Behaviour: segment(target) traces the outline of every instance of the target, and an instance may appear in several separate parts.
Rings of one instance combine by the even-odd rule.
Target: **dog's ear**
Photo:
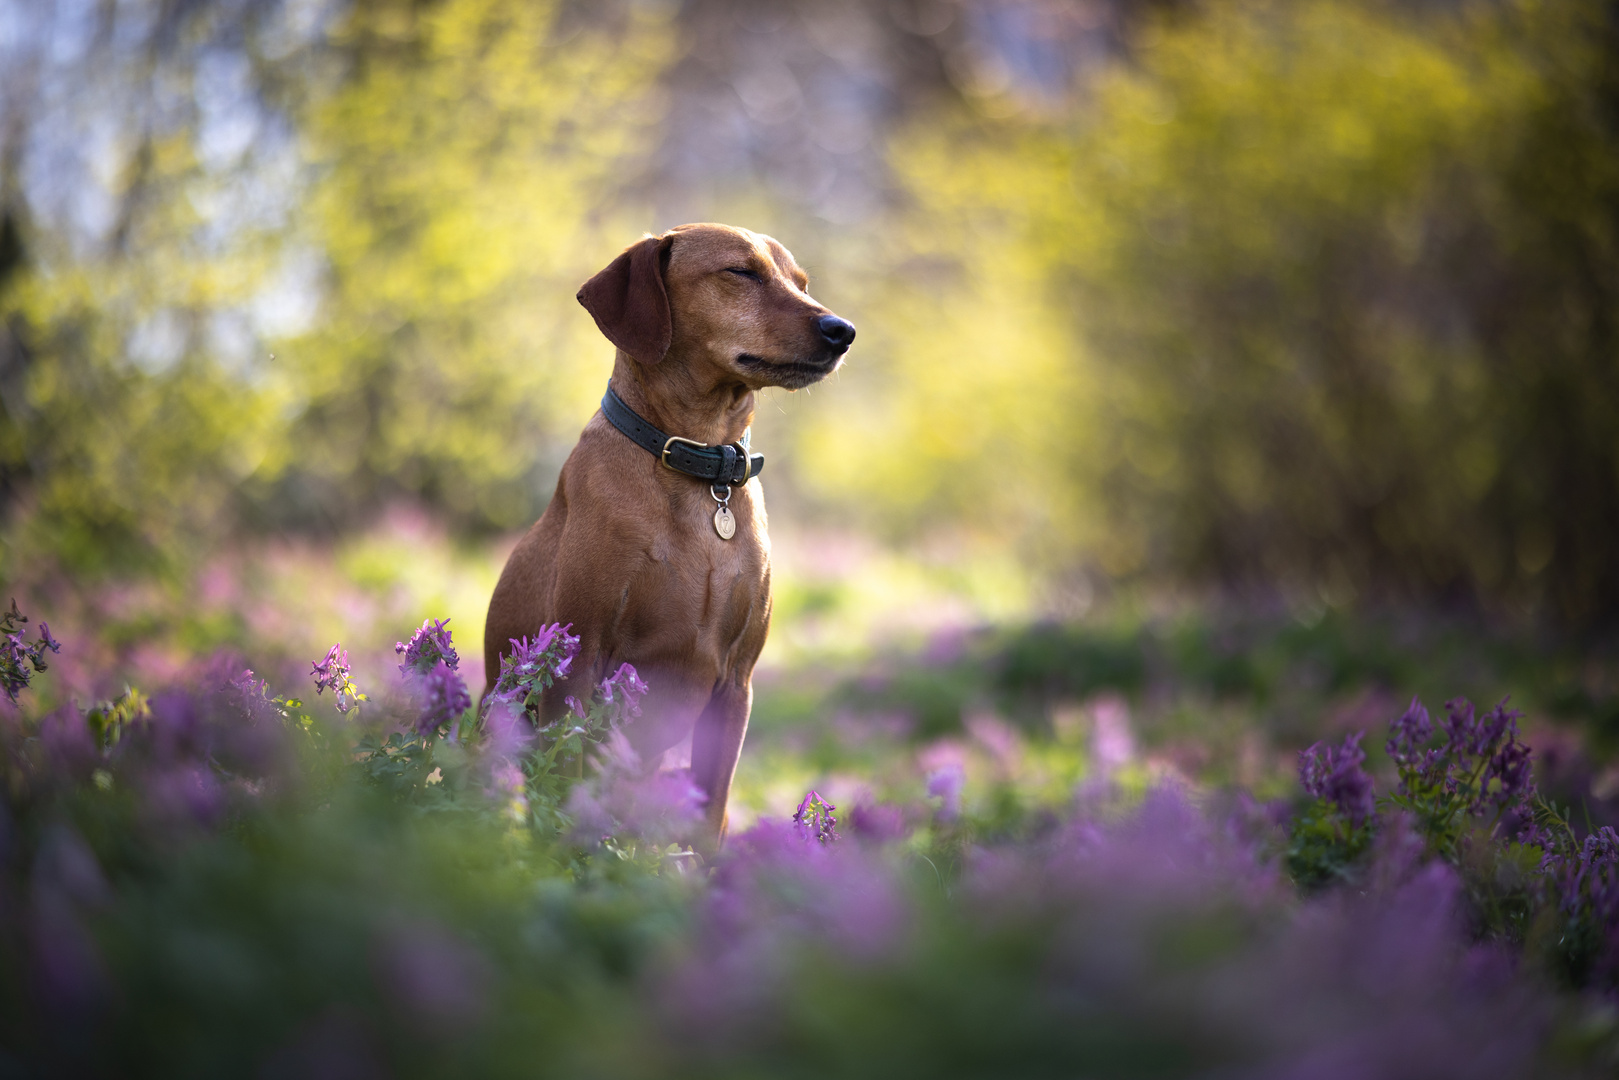
[[[673,238],[648,236],[631,246],[580,288],[576,298],[592,316],[602,333],[616,346],[641,363],[654,364],[662,360],[672,340],[671,312],[663,275],[663,257]]]

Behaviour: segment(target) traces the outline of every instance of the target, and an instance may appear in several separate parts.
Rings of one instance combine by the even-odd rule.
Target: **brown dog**
[[[650,687],[641,715],[626,732],[644,762],[654,767],[662,753],[692,735],[692,780],[707,795],[704,846],[717,845],[724,832],[729,791],[751,710],[751,674],[766,638],[771,610],[769,546],[761,487],[749,474],[746,437],[755,409],[755,391],[768,386],[803,388],[837,368],[856,331],[806,294],[807,277],[780,242],[725,224],[684,225],[631,246],[581,288],[578,298],[617,350],[610,387],[655,436],[678,463],[697,443],[716,448],[698,454],[723,457],[733,487],[665,467],[671,455],[648,452],[598,410],[564,465],[551,503],[511,554],[491,600],[485,632],[486,678],[492,688],[511,639],[532,635],[551,622],[570,623],[582,642],[568,678],[547,692],[542,709],[546,722],[563,714],[566,695],[588,699],[593,686],[624,661],[633,664]],[[729,518],[718,510],[727,490]]]

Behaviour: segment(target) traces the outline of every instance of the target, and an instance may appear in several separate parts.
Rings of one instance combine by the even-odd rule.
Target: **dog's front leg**
[[[705,854],[716,852],[727,827],[727,806],[732,782],[741,751],[751,710],[751,679],[740,684],[721,685],[700,715],[693,730],[692,751],[692,771],[694,784],[706,795],[704,841],[712,846]]]

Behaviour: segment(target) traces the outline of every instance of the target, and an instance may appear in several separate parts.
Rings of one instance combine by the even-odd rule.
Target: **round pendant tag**
[[[736,521],[734,515],[728,507],[721,505],[716,510],[713,520],[715,530],[722,539],[729,540],[734,536],[736,529]]]

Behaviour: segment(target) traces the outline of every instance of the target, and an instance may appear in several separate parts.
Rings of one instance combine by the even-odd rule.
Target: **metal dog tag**
[[[727,506],[721,505],[716,509],[713,520],[715,530],[722,539],[729,540],[734,536],[736,529],[736,521],[733,513]]]

